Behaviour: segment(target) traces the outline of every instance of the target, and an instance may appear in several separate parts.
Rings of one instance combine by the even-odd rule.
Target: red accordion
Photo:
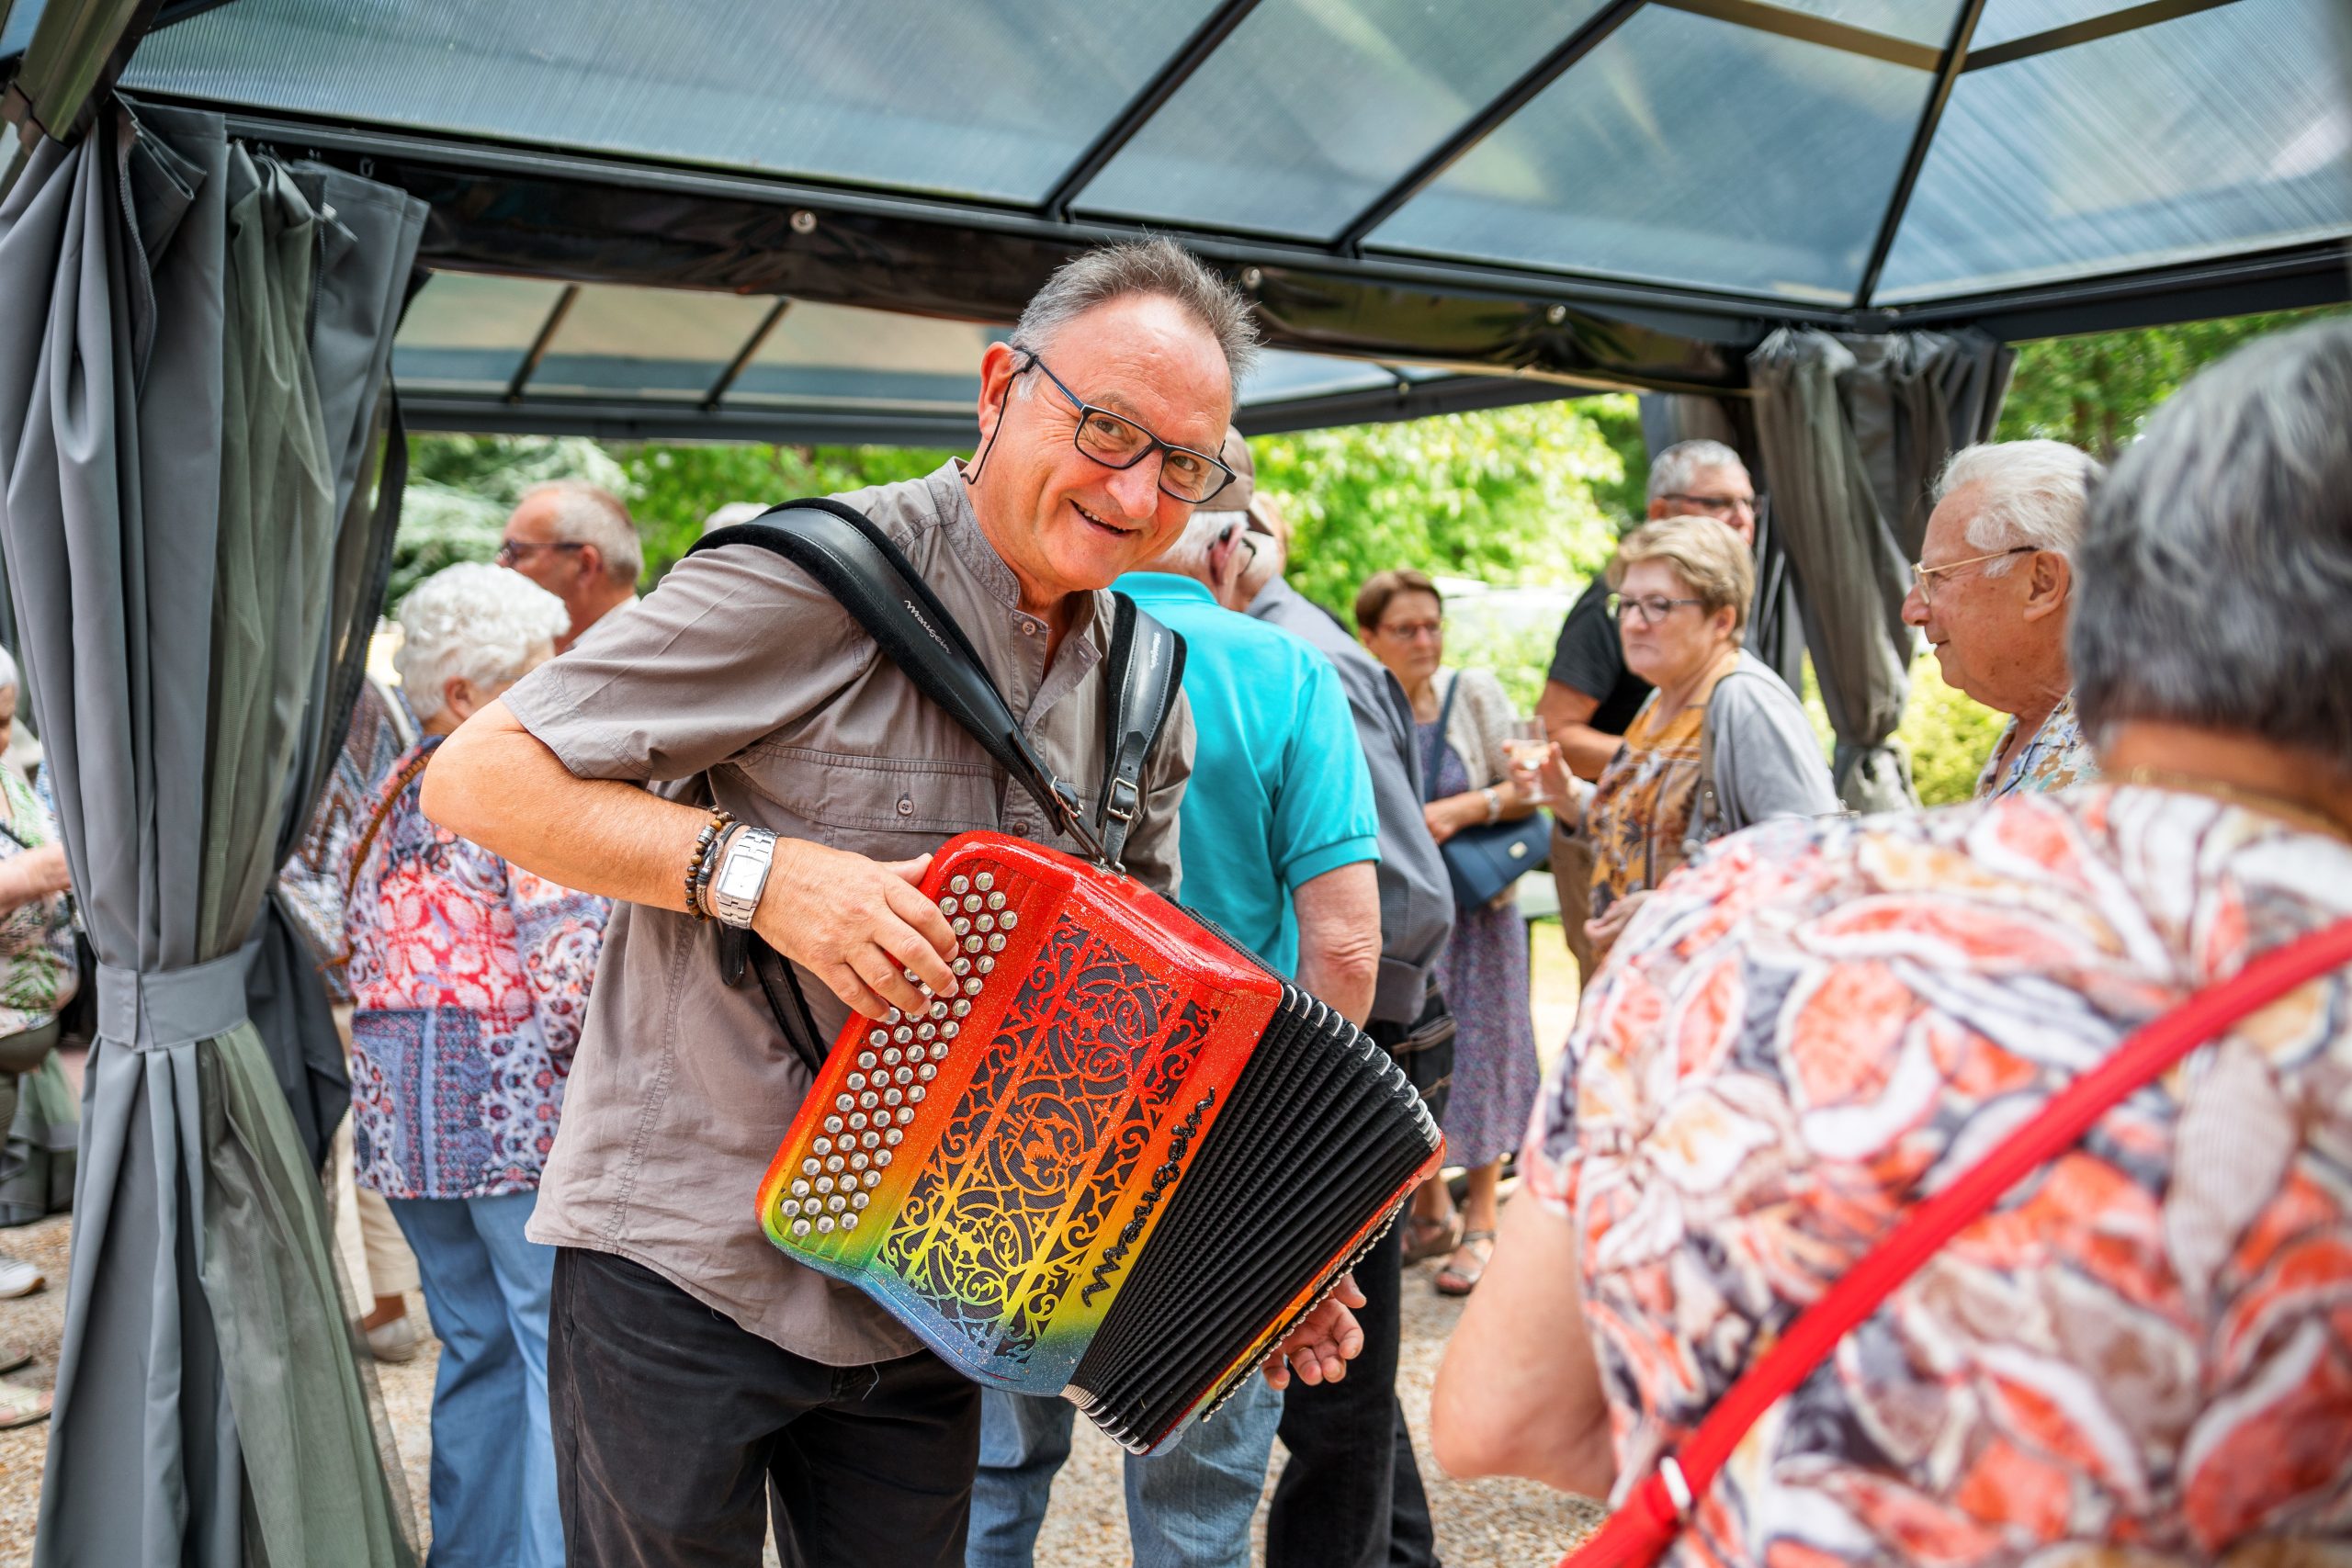
[[[1119,1442],[1138,1453],[1161,1450],[1249,1377],[1379,1234],[1402,1196],[1436,1168],[1442,1141],[1417,1094],[1384,1050],[1327,1007],[1280,979],[1220,933],[1129,879],[1020,839],[972,832],[942,848],[924,883],[957,935],[959,992],[916,1018],[853,1019],[841,1034],[761,1185],[759,1213],[771,1239],[799,1261],[859,1287],[975,1380],[1011,1391],[1069,1396]]]

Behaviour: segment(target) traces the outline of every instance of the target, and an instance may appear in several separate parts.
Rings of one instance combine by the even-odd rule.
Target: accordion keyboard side
[[[1060,1393],[1157,1223],[1157,1196],[1170,1187],[1212,1126],[1282,995],[1279,984],[1140,886],[1026,841],[983,832],[955,839],[937,854],[923,886],[957,929],[960,994],[920,1018],[853,1019],[842,1032],[762,1184],[758,1210],[770,1239],[798,1261],[861,1287],[935,1349],[982,1382],[1027,1393]]]

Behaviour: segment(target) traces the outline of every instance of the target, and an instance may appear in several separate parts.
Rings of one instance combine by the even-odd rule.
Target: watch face
[[[718,883],[720,896],[732,899],[749,899],[756,896],[763,884],[764,868],[758,863],[746,857],[733,855],[722,868]]]

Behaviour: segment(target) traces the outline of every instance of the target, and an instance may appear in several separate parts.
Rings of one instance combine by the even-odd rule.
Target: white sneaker
[[[380,1362],[396,1364],[408,1362],[415,1358],[421,1346],[421,1337],[410,1314],[405,1314],[365,1332],[374,1359]]]
[[[0,1299],[26,1296],[40,1291],[45,1285],[45,1277],[36,1265],[0,1254]]]

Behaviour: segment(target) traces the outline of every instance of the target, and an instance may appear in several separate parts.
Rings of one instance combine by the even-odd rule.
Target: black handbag
[[[1440,845],[1457,908],[1467,912],[1487,907],[1525,873],[1545,869],[1549,859],[1550,820],[1540,810],[1516,821],[1482,824],[1460,829]],[[1435,799],[1437,771],[1442,756],[1448,722],[1462,681],[1457,673],[1443,700],[1424,768],[1425,799]]]

